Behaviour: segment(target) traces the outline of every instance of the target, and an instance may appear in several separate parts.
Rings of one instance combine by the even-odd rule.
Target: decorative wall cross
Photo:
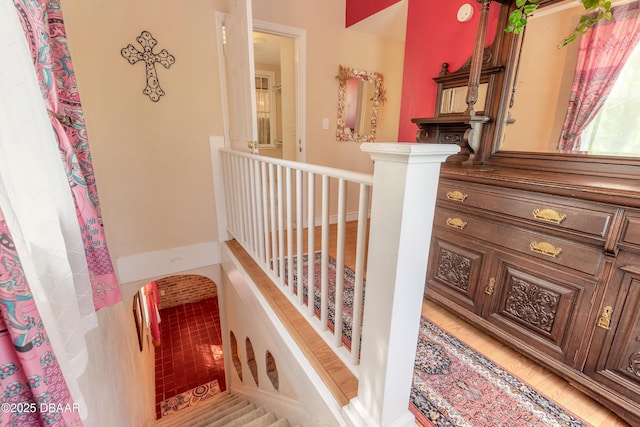
[[[154,53],[153,48],[157,45],[157,40],[147,31],[142,31],[140,35],[136,39],[139,44],[143,47],[143,52],[139,51],[131,44],[121,50],[121,54],[132,65],[139,61],[144,61],[146,66],[146,86],[142,93],[148,96],[153,102],[157,102],[165,93],[160,87],[157,75],[155,63],[163,65],[167,70],[175,61],[175,57],[168,53],[167,49],[162,49],[158,54]]]

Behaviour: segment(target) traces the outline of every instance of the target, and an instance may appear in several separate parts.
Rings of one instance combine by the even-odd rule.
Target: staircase
[[[203,402],[162,418],[154,423],[153,427],[291,427],[286,418],[278,419],[274,412],[269,412],[246,399],[227,392],[222,393]]]

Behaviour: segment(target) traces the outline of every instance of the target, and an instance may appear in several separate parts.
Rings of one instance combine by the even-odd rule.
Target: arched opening
[[[251,340],[247,336],[246,341],[246,348],[247,364],[257,387],[259,385],[258,370],[257,363]]]
[[[160,340],[155,349],[156,407],[156,418],[170,414],[226,390],[222,341],[218,300],[216,284],[208,278],[200,275],[174,275],[157,280],[157,286],[160,303],[158,308]]]

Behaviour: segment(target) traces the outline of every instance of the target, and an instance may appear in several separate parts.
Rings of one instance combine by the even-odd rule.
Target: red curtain
[[[602,20],[580,39],[578,58],[569,104],[560,139],[558,149],[563,152],[571,152],[579,149],[582,132],[601,109],[627,59],[640,39],[638,15],[638,1],[612,8],[612,20]]]
[[[161,341],[159,325],[160,320],[159,315],[160,302],[157,284],[158,282],[154,281],[144,286],[144,293],[147,299],[147,303],[151,334],[153,343],[156,347],[160,345]]]

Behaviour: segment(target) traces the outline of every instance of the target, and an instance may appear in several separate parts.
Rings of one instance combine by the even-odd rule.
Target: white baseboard
[[[199,244],[137,254],[115,259],[117,275],[121,284],[144,280],[152,280],[156,278],[180,273],[189,270],[220,264],[220,251],[219,242],[207,242]]]

